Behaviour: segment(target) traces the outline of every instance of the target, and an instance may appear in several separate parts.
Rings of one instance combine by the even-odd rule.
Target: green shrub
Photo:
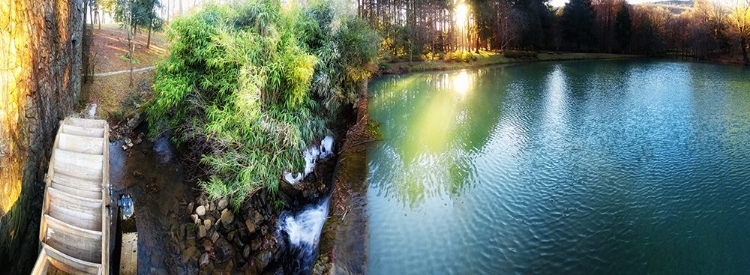
[[[530,51],[520,51],[508,50],[503,53],[506,58],[527,59],[535,59],[538,57],[537,56],[536,52]]]
[[[174,20],[167,32],[171,44],[170,55],[158,64],[153,88],[155,95],[152,103],[147,110],[150,125],[161,125],[172,130],[174,142],[203,142],[207,148],[200,162],[210,171],[210,176],[198,183],[213,198],[228,197],[237,208],[250,192],[258,188],[268,188],[275,193],[281,173],[285,170],[299,171],[303,168],[302,149],[314,139],[328,133],[325,114],[335,113],[342,106],[352,104],[359,95],[356,84],[370,77],[379,43],[376,36],[361,19],[335,18],[331,3],[321,2],[304,9],[297,8],[281,9],[277,0],[258,0],[226,6],[208,4],[203,11]],[[165,129],[154,128],[154,134]],[[334,21],[341,23],[333,30]]]

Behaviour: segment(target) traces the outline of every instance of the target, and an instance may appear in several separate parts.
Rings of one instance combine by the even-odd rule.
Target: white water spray
[[[288,237],[289,244],[293,249],[298,251],[297,256],[303,270],[309,270],[311,269],[316,257],[322,229],[328,217],[330,196],[317,204],[309,207],[302,211],[295,214],[288,211],[283,212],[280,218],[280,222],[277,229],[277,235],[281,235],[280,232],[285,232]]]

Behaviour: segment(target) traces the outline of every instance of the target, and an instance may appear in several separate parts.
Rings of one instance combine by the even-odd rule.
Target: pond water
[[[615,60],[528,64],[472,70],[399,75],[380,78],[370,82],[370,117],[379,122],[385,140],[370,145],[368,156],[369,274],[741,274],[750,270],[750,78],[750,72],[738,67],[664,60]]]

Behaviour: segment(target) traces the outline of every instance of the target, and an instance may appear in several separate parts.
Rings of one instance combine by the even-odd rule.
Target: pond
[[[750,72],[739,67],[674,61],[672,60],[622,60],[527,64],[471,70],[400,75],[379,78],[370,82],[370,118],[380,122],[384,140],[370,145],[368,155],[369,274],[739,274],[750,270],[750,137]]]

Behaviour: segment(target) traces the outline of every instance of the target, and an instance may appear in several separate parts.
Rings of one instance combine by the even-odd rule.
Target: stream
[[[180,224],[178,220],[185,219],[177,215],[186,215],[181,206],[182,202],[189,201],[193,196],[191,186],[184,178],[185,173],[168,138],[161,136],[152,143],[143,137],[143,142],[126,151],[121,148],[125,141],[121,140],[110,143],[110,180],[112,187],[112,198],[118,198],[122,194],[130,194],[134,201],[138,234],[138,267],[139,273],[158,274],[169,274],[170,267],[165,264],[165,257],[180,257],[167,252],[172,229]],[[147,131],[141,127],[136,129],[134,135]]]

